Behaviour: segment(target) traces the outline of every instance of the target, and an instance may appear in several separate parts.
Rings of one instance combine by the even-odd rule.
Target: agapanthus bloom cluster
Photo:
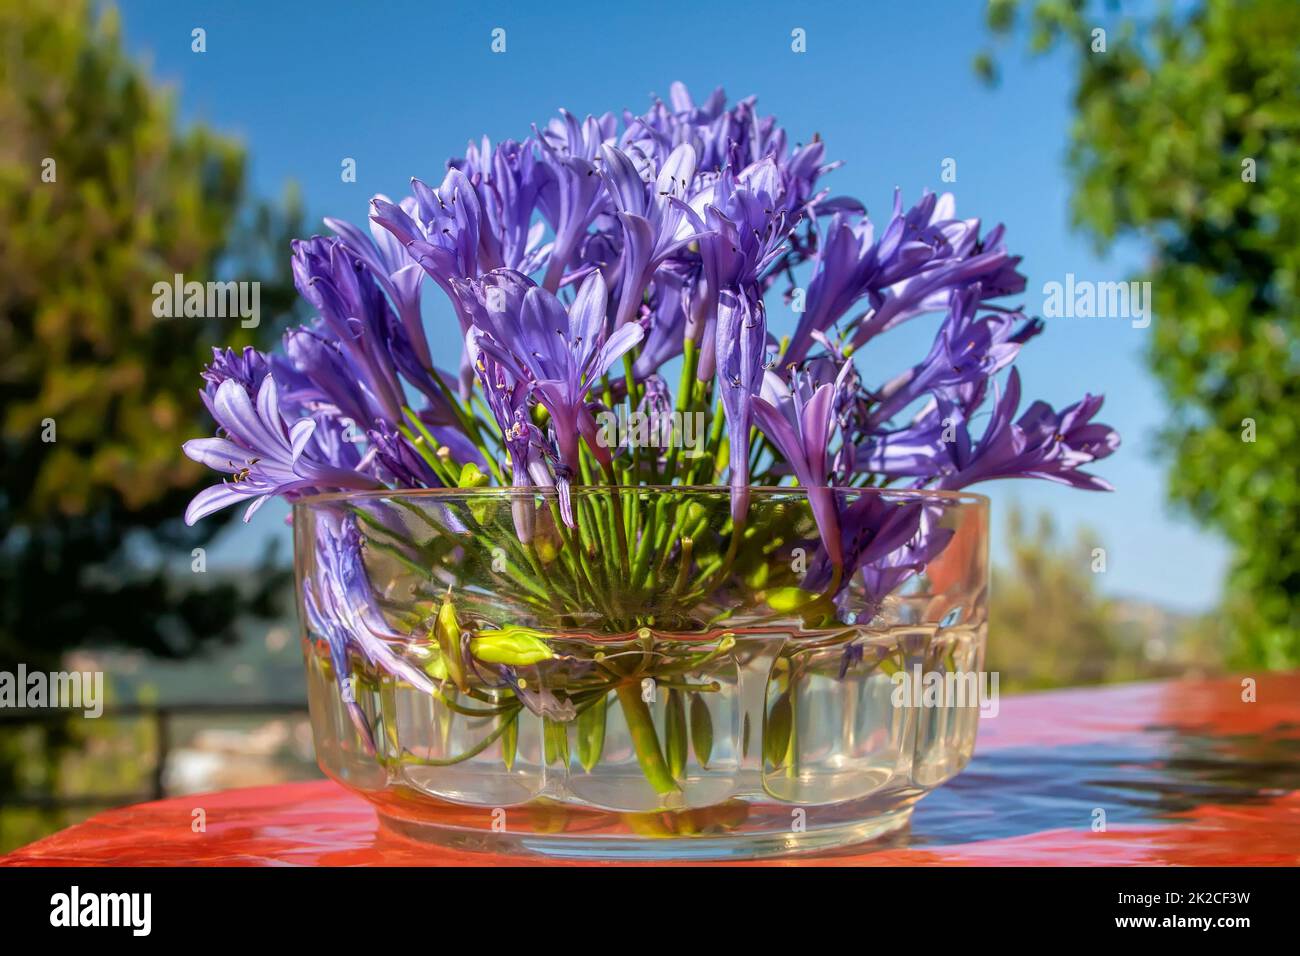
[[[679,83],[645,113],[580,118],[565,112],[519,141],[472,143],[436,183],[414,180],[408,198],[371,200],[369,231],[340,220],[325,220],[333,235],[294,242],[293,268],[298,288],[317,316],[286,335],[279,353],[218,351],[204,375],[204,399],[219,427],[218,437],[187,442],[186,455],[230,476],[194,498],[187,522],[231,505],[333,490],[430,488],[495,482],[555,495],[566,523],[574,522],[571,494],[575,484],[728,485],[735,526],[744,525],[751,486],[794,483],[807,489],[824,546],[818,572],[829,584],[860,574],[876,593],[937,545],[921,514],[901,523],[897,510],[825,493],[827,488],[874,487],[956,490],[994,478],[1036,477],[1098,490],[1109,486],[1083,468],[1117,448],[1116,432],[1093,421],[1102,400],[1089,395],[1059,412],[1041,401],[1023,405],[1013,362],[1042,324],[1001,302],[1026,287],[999,227],[984,231],[979,220],[958,218],[952,196],[927,193],[908,208],[897,193],[887,215],[872,220],[861,201],[833,194],[824,181],[836,166],[817,137],[799,146],[749,98],[729,107],[721,90],[697,105]],[[603,423],[616,411],[704,416],[703,453],[686,455],[679,446],[611,442]],[[933,345],[912,367],[890,376],[862,357],[875,337],[926,313],[938,316]],[[459,361],[432,349],[422,313],[439,295],[460,326]],[[769,326],[782,310],[793,331],[780,338]],[[516,528],[523,541],[534,531],[521,511]]]

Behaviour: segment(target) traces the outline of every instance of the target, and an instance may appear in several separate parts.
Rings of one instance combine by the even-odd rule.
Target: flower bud
[[[545,635],[538,631],[521,627],[509,627],[504,629],[479,632],[470,642],[471,653],[478,659],[487,663],[521,666],[531,665],[556,656],[544,640]]]
[[[766,604],[778,613],[798,613],[808,626],[814,626],[825,617],[834,613],[834,604],[830,597],[812,592],[796,587],[782,587],[768,590],[765,596]]]
[[[772,589],[766,592],[766,603],[775,611],[784,613],[799,610],[816,598],[816,594],[797,587],[781,587]]]
[[[434,631],[443,663],[450,678],[457,688],[463,691],[468,687],[461,652],[461,631],[449,592],[439,610],[435,624]]]
[[[474,488],[489,485],[489,477],[483,473],[475,463],[467,462],[462,467],[458,480],[458,487],[465,488]]]

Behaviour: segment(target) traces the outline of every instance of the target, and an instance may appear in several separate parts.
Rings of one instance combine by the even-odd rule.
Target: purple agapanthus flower
[[[318,424],[313,418],[300,418],[290,426],[281,415],[275,381],[268,373],[260,380],[255,404],[244,384],[231,378],[220,383],[211,399],[212,415],[226,437],[190,440],[184,444],[185,455],[215,470],[230,474],[234,478],[202,491],[192,501],[184,514],[187,525],[236,502],[252,499],[243,520],[247,521],[270,497],[300,493],[307,490],[337,488],[372,489],[380,483],[356,471],[341,468],[325,459],[312,445]]]
[[[830,459],[830,446],[836,421],[834,414],[837,390],[841,388],[850,368],[847,362],[835,382],[818,384],[810,381],[806,374],[795,373],[792,387],[787,387],[777,375],[769,373],[763,381],[763,394],[753,400],[754,414],[759,427],[779,450],[808,494],[810,505],[832,563],[840,565],[840,529],[835,506],[835,495],[827,485]]]
[[[271,371],[272,359],[262,352],[248,345],[239,352],[229,348],[213,348],[213,361],[200,373],[204,383],[200,395],[209,413],[215,415],[213,400],[217,391],[224,381],[231,380],[243,386],[248,393],[255,396],[263,380]]]
[[[567,492],[567,477],[562,475],[558,483],[550,463],[555,457],[542,433],[529,417],[530,390],[528,381],[511,373],[505,364],[481,348],[479,335],[471,333],[470,340],[471,359],[483,388],[485,399],[503,436],[513,486],[517,488],[560,488],[562,514],[567,524],[572,522],[571,506]],[[520,540],[526,543],[532,539],[534,523],[532,502],[516,497],[512,502],[512,512]]]
[[[691,273],[690,267],[683,267],[680,272],[664,268],[656,274],[638,318],[646,328],[645,338],[639,346],[634,366],[634,375],[640,380],[644,381],[656,376],[664,365],[683,353],[688,332],[688,323],[691,309],[699,304],[692,296],[699,284],[699,277]],[[702,323],[691,323],[691,329],[702,328]]]
[[[913,501],[900,500],[868,493],[856,493],[851,489],[837,489],[833,492],[840,537],[841,552],[831,554],[828,548],[813,551],[814,556],[802,581],[802,587],[810,591],[820,592],[832,584],[835,567],[840,568],[845,579],[860,569],[870,569],[896,555],[918,536],[924,516],[924,505]]]
[[[943,511],[942,507],[924,506],[920,508],[915,533],[902,545],[884,554],[862,563],[860,574],[867,600],[863,612],[864,618],[874,615],[887,596],[895,592],[905,581],[924,571],[933,559],[943,552],[954,536],[954,530],[939,525]]]
[[[482,215],[476,192],[470,182],[460,170],[453,168],[448,170],[441,184],[434,189],[417,179],[412,180],[413,200],[396,205],[378,196],[372,200],[373,220],[393,235],[411,257],[451,296],[451,279],[472,277],[478,273],[479,233]]]
[[[752,486],[794,481],[807,497],[817,526],[804,587],[830,594],[840,612],[859,620],[948,546],[938,509],[889,490],[954,490],[992,479],[1034,477],[1099,491],[1110,486],[1086,469],[1118,447],[1115,430],[1095,421],[1102,399],[1090,395],[1060,411],[1036,401],[1022,411],[1017,360],[1044,326],[1007,299],[1026,288],[1003,228],[957,216],[954,197],[927,192],[908,208],[896,189],[888,215],[873,221],[858,198],[832,195],[826,179],[838,166],[819,137],[798,138],[747,98],[730,105],[721,89],[698,101],[678,82],[641,113],[582,115],[564,111],[520,139],[478,140],[403,198],[372,197],[366,229],[334,217],[324,221],[333,233],[293,243],[294,282],[316,314],[285,334],[279,351],[217,350],[203,376],[202,395],[218,434],[186,443],[185,453],[228,477],[197,495],[185,513],[190,522],[229,504],[248,503],[247,518],[269,497],[346,490],[476,486],[486,478],[513,488],[514,532],[521,542],[540,543],[536,496],[556,497],[564,526],[578,528],[573,486],[701,481],[730,488],[730,516],[702,530],[689,517],[623,512],[621,549],[603,538],[619,530],[613,514],[561,543],[580,541],[592,560],[620,560],[616,577],[644,590],[662,582],[665,571],[685,583],[727,572],[729,558],[704,553],[728,534],[737,549],[748,526]],[[349,652],[413,681],[365,587],[356,529],[336,521],[320,531],[326,577],[310,583],[311,628],[329,640],[340,672]],[[595,423],[609,413],[642,413],[657,421],[703,415],[706,446],[685,460],[675,447],[615,455]],[[868,351],[878,336],[927,314],[936,324],[931,348],[903,369],[884,369]],[[422,290],[428,279],[446,295],[458,334],[451,347],[425,331]],[[537,713],[561,714],[512,671],[496,676]],[[796,314],[789,339],[777,338],[785,309]],[[684,563],[669,572],[665,554]]]
[[[516,309],[510,305],[498,311],[493,308],[492,295],[483,294],[484,327],[476,325],[469,334],[474,346],[512,368],[529,386],[537,401],[549,411],[562,462],[575,473],[578,467],[579,435],[585,436],[594,455],[607,462],[610,454],[596,439],[596,424],[586,404],[587,394],[618,359],[642,339],[644,332],[638,324],[625,325],[606,335],[607,289],[600,273],[593,273],[582,285],[568,310],[556,297],[541,287],[528,287]]]
[[[638,310],[645,290],[656,270],[673,254],[698,236],[691,223],[691,211],[683,202],[694,179],[696,160],[694,149],[687,143],[674,149],[657,171],[652,182],[645,181],[636,165],[625,153],[611,146],[603,146],[600,170],[622,226],[623,244],[619,263],[618,304],[614,319],[615,327],[631,322]]]
[[[495,668],[505,684],[509,686],[526,709],[535,715],[559,722],[572,721],[576,715],[576,706],[569,700],[562,700],[553,692],[535,680],[530,681],[518,674],[516,668],[506,665],[501,665]]]
[[[949,311],[927,356],[918,364],[876,390],[877,403],[868,417],[869,426],[886,422],[921,398],[936,392],[950,393],[959,386],[988,380],[1015,360],[1023,343],[1041,330],[1041,325],[1028,320],[1019,312],[995,312],[976,319],[976,312],[982,297],[982,285],[976,282],[966,289],[952,294]]]
[[[877,241],[871,223],[864,218],[855,223],[840,214],[833,218],[817,257],[817,271],[809,287],[807,306],[787,352],[790,361],[801,361],[812,342],[812,332],[827,330],[859,302],[865,302],[867,309],[853,324],[851,340],[855,348],[913,316],[946,308],[952,292],[980,284],[982,301],[1023,291],[1024,279],[1015,272],[1019,259],[1008,255],[1003,247],[1001,226],[980,241],[978,220],[955,220],[953,196],[927,193],[918,205],[905,212],[896,192],[892,218]]]
[[[1057,413],[1046,402],[1036,401],[1017,420],[1013,420],[1020,403],[1021,389],[1018,371],[1014,369],[980,440],[973,440],[956,404],[941,401],[939,408],[956,422],[955,440],[945,443],[951,461],[937,485],[944,489],[959,489],[981,481],[1003,478],[1035,477],[1092,490],[1113,490],[1111,485],[1099,477],[1082,471],[1081,467],[1111,455],[1119,446],[1119,436],[1111,427],[1091,421],[1103,404],[1103,398],[1091,395]]]
[[[749,444],[747,439],[754,420],[754,406],[763,377],[767,331],[764,306],[761,300],[753,301],[743,293],[726,290],[720,296],[716,329],[719,381],[722,405],[731,434],[737,437],[729,445],[729,463],[732,519],[738,524],[743,522],[749,499]]]
[[[426,274],[393,233],[373,222],[368,236],[349,222],[327,217],[324,223],[339,235],[347,250],[366,266],[387,294],[398,315],[416,359],[426,368],[432,364],[427,338],[424,333],[421,312],[421,289]],[[408,215],[415,215],[417,206],[414,199],[406,198],[398,206]],[[375,197],[380,201],[387,202],[386,197]]]
[[[509,268],[529,275],[545,264],[551,245],[542,243],[545,227],[536,214],[542,191],[549,183],[549,171],[537,157],[533,140],[499,142],[495,148],[485,136],[479,145],[469,144],[465,159],[450,164],[465,174],[476,191],[483,218],[479,233],[479,268],[483,271]]]
[[[393,648],[401,639],[385,621],[362,560],[362,538],[354,519],[322,509],[316,514],[313,572],[303,581],[303,604],[308,626],[327,643],[335,676],[342,689],[342,698],[364,742],[373,750],[374,740],[367,718],[355,698],[357,687],[349,680],[352,670],[349,654],[355,650],[370,664],[429,694],[434,692],[433,681],[416,665],[400,656]]]
[[[298,290],[316,309],[329,333],[329,339],[346,358],[346,369],[341,372],[355,382],[371,415],[400,420],[404,398],[397,365],[392,357],[394,351],[410,348],[393,311],[370,272],[340,239],[315,238],[294,243],[293,273]]]
[[[549,172],[549,178],[539,197],[540,211],[554,232],[554,238],[542,286],[553,294],[558,290],[575,254],[581,247],[587,230],[598,214],[609,209],[610,203],[595,165],[601,146],[613,141],[614,121],[612,115],[597,119],[589,117],[582,123],[563,110],[559,119],[553,121],[539,137],[541,152],[539,156]]]

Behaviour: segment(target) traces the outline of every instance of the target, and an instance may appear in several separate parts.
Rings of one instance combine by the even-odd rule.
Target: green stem
[[[403,756],[398,762],[403,765],[430,766],[450,766],[464,761],[478,755],[488,748],[503,734],[511,722],[511,718],[507,717],[489,734],[482,739],[473,747],[453,757],[447,758],[419,758],[412,754]],[[519,708],[515,708],[516,715]]]
[[[677,411],[683,415],[687,413],[691,406],[694,393],[694,385],[699,359],[698,345],[688,338],[684,345],[683,365],[675,405]],[[664,483],[671,485],[676,477],[679,452],[679,442],[674,441],[669,451]]]
[[[666,794],[677,792],[678,787],[669,770],[663,755],[648,707],[641,697],[641,690],[638,682],[631,681],[618,686],[616,691],[642,772],[657,793]]]

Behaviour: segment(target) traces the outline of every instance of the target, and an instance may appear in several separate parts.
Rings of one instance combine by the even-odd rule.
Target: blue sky
[[[1139,248],[1101,260],[1070,227],[1065,156],[1073,68],[1064,54],[1037,60],[1011,49],[1002,57],[1003,82],[993,91],[978,83],[969,64],[986,39],[978,0],[791,4],[767,2],[544,3],[256,3],[234,0],[221,6],[165,0],[126,0],[121,9],[125,40],[175,92],[183,120],[202,120],[242,139],[250,153],[253,188],[277,196],[289,180],[299,183],[314,230],[324,214],[362,222],[371,194],[405,195],[409,178],[439,179],[447,156],[461,155],[469,138],[521,138],[561,107],[580,114],[645,107],[652,92],[667,95],[670,82],[681,79],[700,98],[720,84],[735,98],[754,93],[800,143],[818,132],[845,165],[829,178],[835,191],[858,196],[878,218],[887,212],[895,185],[913,202],[925,187],[955,192],[959,214],[1007,224],[1010,249],[1024,256],[1026,311],[1042,312],[1044,283],[1075,276],[1095,281],[1123,280],[1141,263]],[[1109,593],[1147,598],[1181,609],[1207,609],[1219,596],[1227,550],[1167,507],[1154,439],[1166,409],[1141,357],[1150,333],[1116,318],[1059,318],[1021,356],[1024,393],[1063,406],[1091,390],[1108,396],[1101,418],[1121,430],[1125,445],[1098,470],[1119,489],[1106,496],[1028,480],[984,487],[1000,513],[1016,501],[1031,513],[1050,509],[1065,532],[1088,525],[1109,554],[1102,585]],[[925,352],[935,321],[922,319],[882,338],[859,357],[866,380],[881,382]],[[237,560],[252,544],[287,532],[269,507],[223,545],[212,561]],[[437,353],[458,349],[452,322],[431,332]],[[191,30],[206,29],[207,53],[191,52]],[[807,53],[791,52],[791,30],[806,30]],[[506,53],[490,51],[492,29],[506,29]],[[341,182],[343,158],[356,159],[357,182]],[[942,163],[956,160],[956,183],[940,181]],[[995,513],[994,555],[999,551],[1001,520]]]

